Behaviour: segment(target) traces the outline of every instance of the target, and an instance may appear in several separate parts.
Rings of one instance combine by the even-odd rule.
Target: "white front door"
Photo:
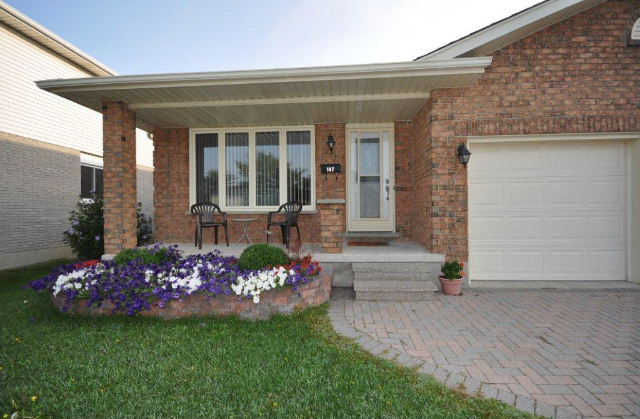
[[[394,141],[393,125],[385,124],[375,124],[347,127],[347,134],[348,141],[347,148],[348,230],[356,232],[373,231],[394,231],[395,225],[394,180],[394,157],[393,153]]]

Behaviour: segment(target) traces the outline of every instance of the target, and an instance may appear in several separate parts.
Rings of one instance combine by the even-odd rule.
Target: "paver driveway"
[[[380,302],[354,301],[351,290],[337,289],[333,296],[331,316],[338,321],[346,321],[359,331],[406,354],[414,356],[445,369],[460,372],[486,383],[557,406],[565,407],[587,417],[640,417],[640,293],[639,289],[605,290],[488,290],[467,291],[463,296],[449,297],[438,294],[429,302]]]

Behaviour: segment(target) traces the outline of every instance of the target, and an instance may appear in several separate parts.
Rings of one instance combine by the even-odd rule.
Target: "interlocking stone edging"
[[[238,315],[242,318],[251,319],[267,319],[276,313],[289,314],[296,310],[319,305],[329,300],[331,293],[331,286],[332,276],[330,272],[322,272],[309,283],[301,286],[295,292],[292,287],[287,287],[270,290],[262,293],[258,305],[251,300],[233,295],[220,295],[213,297],[195,294],[189,296],[180,301],[172,301],[164,307],[152,306],[151,310],[139,312],[140,315],[158,317],[166,319],[193,317]],[[92,316],[113,315],[113,304],[108,302],[99,307],[88,307],[81,299],[71,306],[68,311],[72,314]],[[65,297],[52,297],[52,301],[57,308],[62,311],[65,306]]]
[[[472,378],[465,374],[447,370],[427,362],[417,357],[400,352],[389,345],[385,344],[354,328],[344,317],[344,308],[339,307],[340,301],[332,298],[329,310],[329,317],[336,332],[355,341],[364,349],[375,356],[392,361],[409,368],[417,368],[418,372],[430,375],[451,389],[463,392],[472,396],[482,396],[499,400],[522,411],[556,419],[582,419],[581,415],[564,408],[558,407],[527,397],[516,394]]]

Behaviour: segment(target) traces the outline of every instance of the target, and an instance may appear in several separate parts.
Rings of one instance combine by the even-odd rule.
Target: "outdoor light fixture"
[[[458,157],[461,163],[465,166],[466,166],[469,161],[471,154],[471,153],[468,149],[464,143],[462,143],[457,147],[457,151]]]
[[[332,135],[329,135],[327,139],[327,145],[331,153],[333,153],[334,148],[336,144],[336,142],[333,137]]]

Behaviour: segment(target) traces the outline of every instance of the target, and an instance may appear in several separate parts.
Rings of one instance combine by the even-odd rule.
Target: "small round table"
[[[258,218],[233,218],[232,221],[235,222],[242,223],[243,230],[241,235],[238,240],[233,243],[233,245],[240,244],[244,238],[246,240],[248,244],[252,244],[253,242],[250,237],[248,231],[249,222],[250,223],[258,220]]]

